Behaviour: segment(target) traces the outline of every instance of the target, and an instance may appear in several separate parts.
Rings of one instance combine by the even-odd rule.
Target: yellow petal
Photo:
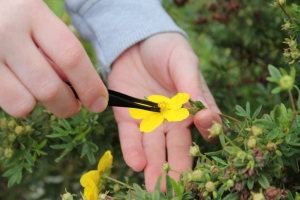
[[[164,120],[164,117],[159,113],[153,113],[153,114],[148,116],[147,118],[143,119],[140,125],[140,131],[143,132],[147,133],[152,131],[162,124]]]
[[[87,187],[89,184],[89,182],[87,181],[91,180],[93,181],[95,185],[99,185],[98,184],[100,177],[100,175],[98,171],[96,170],[92,170],[88,172],[83,175],[82,176],[80,180],[80,184],[84,187]]]
[[[96,185],[91,178],[92,177],[87,176],[86,175],[85,180],[87,184],[86,188],[85,186],[84,189],[84,196],[85,196],[87,200],[97,200],[98,198],[99,191]]]
[[[160,102],[164,102],[169,103],[170,101],[171,100],[167,97],[160,95],[152,95],[148,97],[148,100],[151,101],[158,103]]]
[[[173,110],[175,110],[181,108],[183,104],[187,103],[189,101],[190,95],[187,93],[178,93],[178,94],[171,98],[171,100],[169,104],[169,108]]]
[[[104,155],[101,158],[98,164],[98,172],[105,172],[106,170],[111,168],[112,167],[113,157],[114,156],[112,156],[110,151],[106,151]]]
[[[170,122],[181,121],[185,119],[189,116],[189,111],[185,108],[181,108],[177,110],[169,110],[163,113],[163,117],[168,121]]]
[[[143,119],[152,114],[154,112],[139,109],[133,108],[129,108],[129,112],[132,118],[137,119]]]

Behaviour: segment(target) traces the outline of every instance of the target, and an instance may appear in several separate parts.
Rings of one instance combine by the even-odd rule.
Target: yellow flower
[[[97,170],[92,170],[86,173],[82,176],[80,180],[80,184],[84,187],[84,195],[87,199],[88,200],[97,200],[99,192],[102,190],[103,186],[106,182],[106,179],[102,177],[103,174],[108,175],[106,176],[110,175],[113,160],[113,156],[112,156],[110,151],[106,151],[99,161]]]
[[[97,200],[98,198],[99,191],[97,186],[96,185],[96,184],[92,178],[86,174],[82,176],[80,182],[82,183],[83,181],[85,186],[84,189],[84,194],[83,194],[86,199],[89,200]]]
[[[185,119],[189,116],[189,112],[188,109],[182,107],[182,105],[188,102],[189,98],[189,94],[187,93],[178,93],[178,94],[171,98],[171,99],[167,97],[160,95],[152,95],[148,97],[148,100],[157,103],[160,108],[160,112],[155,112],[143,110],[139,109],[131,108],[129,110],[130,115],[135,119],[142,119],[142,121],[140,125],[140,131],[145,133],[150,132],[157,128],[159,126],[166,120],[170,122],[172,122],[181,121]]]

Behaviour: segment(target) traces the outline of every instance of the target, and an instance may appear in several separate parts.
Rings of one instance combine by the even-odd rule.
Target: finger
[[[150,133],[144,134],[143,141],[145,154],[147,159],[147,164],[144,170],[145,178],[145,183],[147,191],[152,192],[154,191],[154,188],[156,183],[159,176],[165,174],[162,169],[163,164],[166,162],[166,153],[165,136],[162,132],[162,127],[160,127],[154,131]],[[162,186],[162,191],[165,191],[165,182],[163,179]]]
[[[189,157],[188,155],[190,147],[192,144],[192,140],[190,130],[186,126],[182,126],[182,123],[179,123],[175,124],[174,122],[174,127],[167,133],[166,138],[167,144],[168,158],[168,162],[171,168],[175,170],[180,172],[184,172],[188,170],[188,168],[192,168],[192,161],[193,161],[192,157]],[[169,172],[169,175],[176,180],[178,180],[180,175],[180,174],[173,172]]]
[[[119,136],[124,159],[128,166],[132,168],[135,171],[139,171],[143,170],[147,163],[142,143],[142,134],[139,130],[139,126],[135,123],[129,122],[120,122],[119,124],[118,122]]]
[[[22,117],[28,114],[35,106],[36,102],[34,98],[28,90],[24,87],[10,70],[4,64],[0,63],[0,75],[1,73],[0,80],[0,107],[6,112],[10,115],[17,118]]]
[[[216,137],[212,138],[208,138],[209,134],[210,134],[208,129],[213,125],[213,121],[218,122],[216,123],[222,124],[222,121],[220,117],[217,113],[212,110],[206,109],[199,111],[194,117],[194,123],[197,128],[200,132],[205,140],[208,141],[212,142],[217,140],[218,138]]]
[[[35,31],[33,33],[33,38],[37,44],[42,50],[63,72],[76,91],[82,103],[90,110],[94,112],[100,112],[104,110],[107,105],[108,94],[107,90],[93,66],[89,58],[84,49],[73,33],[49,10],[47,12],[39,16],[39,20],[35,20],[32,26]],[[54,29],[56,33],[53,33]]]
[[[169,65],[171,77],[177,88],[178,92],[186,92],[190,94],[192,100],[196,101],[201,101],[205,107],[215,110],[216,112],[220,112],[217,106],[213,97],[210,92],[204,79],[198,67],[199,64],[197,56],[192,52],[192,49],[185,47],[181,48],[181,46],[177,46],[173,51],[171,56]]]
[[[35,45],[30,39],[25,37],[19,39],[23,41],[21,42],[17,40],[14,43],[14,48],[18,50],[17,52],[11,49],[9,53],[7,53],[6,60],[7,64],[12,71],[18,78],[27,89],[34,96],[36,100],[40,102],[48,109],[56,115],[60,117],[68,117],[74,115],[79,111],[80,107],[80,103],[74,96],[70,88],[61,80],[47,61]],[[25,49],[23,45],[26,45]]]

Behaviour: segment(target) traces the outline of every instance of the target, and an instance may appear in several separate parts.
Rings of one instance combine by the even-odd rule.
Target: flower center
[[[169,104],[164,101],[158,103],[158,107],[160,108],[161,112],[168,110]]]

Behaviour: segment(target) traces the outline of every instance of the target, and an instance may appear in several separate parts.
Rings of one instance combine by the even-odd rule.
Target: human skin
[[[43,1],[29,0],[7,1],[0,0],[0,45],[0,107],[10,115],[16,117],[23,117],[33,110],[37,102],[41,103],[49,110],[56,115],[63,118],[75,115],[80,109],[82,104],[90,110],[94,112],[100,112],[104,110],[107,105],[108,94],[105,86],[97,73],[84,49],[78,40],[63,22],[55,16],[53,12],[47,7]],[[70,88],[64,82],[71,82],[81,100],[76,99]]]
[[[139,121],[130,117],[128,109],[124,108],[114,108],[115,117],[118,124],[120,141],[125,161],[134,171],[140,171],[144,169],[145,177],[146,189],[151,192],[154,188],[157,179],[160,174],[163,174],[162,169],[163,164],[168,160],[171,168],[180,171],[187,171],[187,169],[192,167],[192,158],[188,156],[189,149],[192,144],[190,126],[194,123],[204,138],[208,141],[214,141],[215,138],[208,139],[209,132],[207,129],[212,126],[212,120],[221,123],[221,118],[216,114],[220,112],[199,70],[198,58],[194,53],[187,40],[181,35],[177,33],[165,33],[155,35],[135,45],[128,49],[113,63],[111,72],[108,78],[108,84],[110,88],[140,98],[154,94],[160,94],[166,96],[171,97],[180,92],[185,92],[189,93],[191,99],[201,101],[208,109],[203,110],[181,122],[174,122],[170,123],[166,122],[155,130],[149,133],[141,133],[139,129]],[[170,172],[171,177],[178,179],[180,174]],[[161,190],[165,190],[164,183]]]
[[[30,0],[8,1],[0,0],[0,107],[9,114],[15,117],[22,117],[27,115],[35,106],[38,101],[56,115],[63,118],[75,115],[80,109],[82,104],[92,112],[100,112],[106,108],[108,95],[105,87],[80,43],[74,35],[51,11],[42,1]],[[152,192],[158,176],[162,173],[161,169],[166,159],[166,149],[168,153],[168,161],[173,169],[180,171],[186,171],[192,164],[192,158],[186,156],[191,145],[190,125],[194,123],[203,136],[207,140],[208,133],[207,129],[211,127],[213,121],[221,122],[217,114],[219,111],[198,68],[198,60],[187,41],[182,35],[175,33],[155,35],[129,48],[114,62],[111,73],[108,78],[110,88],[140,98],[153,94],[162,94],[170,97],[179,92],[186,92],[190,94],[192,99],[202,101],[208,109],[202,111],[182,122],[172,123],[165,123],[156,130],[148,134],[140,133],[139,128],[139,122],[131,118],[128,113],[128,109],[120,108],[114,108],[115,116],[118,123],[121,146],[126,163],[136,171],[145,170],[145,178],[147,190]],[[78,94],[80,101],[76,98],[65,82],[70,82]],[[178,178],[178,174],[170,173],[174,178]]]

